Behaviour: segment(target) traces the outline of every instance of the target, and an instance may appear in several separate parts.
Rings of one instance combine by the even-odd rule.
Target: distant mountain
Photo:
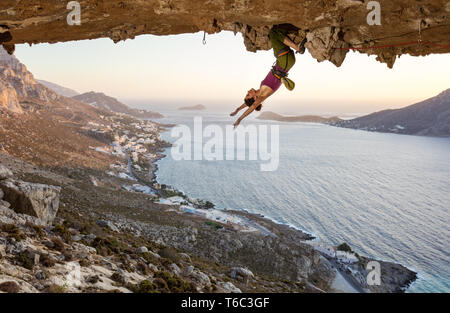
[[[184,107],[179,108],[178,110],[184,110],[195,111],[206,110],[206,107],[203,105],[199,104],[199,105]]]
[[[296,122],[317,123],[328,124],[340,121],[341,119],[337,117],[326,118],[318,116],[313,115],[297,116],[283,116],[279,114],[272,112],[262,112],[257,118],[257,119],[262,120],[266,120],[286,122]]]
[[[74,99],[94,106],[101,109],[110,111],[118,113],[128,114],[138,118],[160,118],[164,117],[160,113],[143,110],[140,110],[131,108],[112,97],[108,96],[103,93],[92,92],[88,92],[83,94],[72,97]]]
[[[54,83],[43,80],[35,80],[38,82],[48,88],[52,90],[58,94],[62,96],[68,97],[72,97],[80,94],[76,91],[69,88],[64,87]]]
[[[332,124],[339,127],[341,127],[382,132],[386,132],[415,135],[430,136],[450,137],[450,89],[447,90],[434,97],[407,107],[399,109],[386,110],[351,120],[343,121]]]

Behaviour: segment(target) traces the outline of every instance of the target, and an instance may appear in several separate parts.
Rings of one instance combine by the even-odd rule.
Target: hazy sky
[[[109,39],[103,39],[53,44],[42,44],[33,46],[21,45],[17,47],[16,55],[31,71],[37,78],[47,80],[74,89],[79,92],[100,91],[133,105],[146,106],[150,109],[166,105],[204,104],[210,107],[219,107],[231,110],[233,105],[240,105],[247,90],[252,87],[258,88],[274,61],[272,51],[246,52],[241,35],[234,36],[232,32],[223,32],[219,34],[207,36],[207,46],[202,44],[203,33],[161,37],[155,36],[142,36],[116,44]],[[339,68],[328,62],[319,63],[307,53],[302,56],[297,55],[297,63],[289,75],[296,83],[296,89],[291,93],[283,87],[266,102],[266,109],[282,113],[365,113],[387,108],[401,107],[429,98],[450,87],[450,54],[415,58],[403,55],[391,70],[371,57],[350,51],[343,65]]]

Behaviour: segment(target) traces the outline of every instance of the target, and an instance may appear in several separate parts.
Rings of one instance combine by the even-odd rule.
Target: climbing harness
[[[276,57],[277,59],[282,56],[287,55],[290,51],[291,53],[291,49],[289,47],[285,47],[287,48],[284,48],[281,50],[280,51],[277,55]]]
[[[287,55],[293,51],[288,47],[286,47],[279,51],[277,55],[276,56],[277,59],[273,65],[271,71],[274,76],[275,77],[283,83],[287,89],[291,91],[294,90],[295,86],[295,82],[288,78],[288,72],[277,69],[277,62],[280,57],[285,56],[286,56],[286,66],[283,68],[286,69],[288,61],[287,60],[288,56]]]

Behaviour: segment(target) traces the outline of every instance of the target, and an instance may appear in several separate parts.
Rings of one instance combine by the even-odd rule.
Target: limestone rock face
[[[11,207],[15,212],[37,217],[43,224],[48,225],[52,223],[57,213],[59,206],[60,187],[25,182],[10,179],[6,180],[0,181],[0,187],[4,194],[4,200],[11,204]]]
[[[0,5],[0,27],[3,27],[3,44],[11,52],[14,44],[27,43],[55,42],[108,37],[116,42],[144,34],[166,35],[204,31],[211,33],[226,31],[240,32],[243,36],[245,45],[249,51],[271,48],[267,34],[273,25],[286,23],[295,26],[297,30],[292,34],[294,41],[299,42],[306,36],[308,40],[307,49],[319,61],[328,60],[340,67],[348,51],[334,48],[361,47],[380,45],[399,45],[381,49],[366,49],[364,53],[378,55],[378,60],[392,66],[399,55],[410,54],[415,56],[450,52],[450,4],[449,0],[435,0],[423,1],[415,0],[377,1],[380,5],[380,25],[368,25],[368,15],[374,11],[374,7],[368,6],[370,1],[356,0],[307,0],[303,1],[289,0],[217,0],[213,1],[201,0],[156,0],[152,1],[130,0],[113,1],[79,0],[81,12],[81,25],[68,25],[67,18],[71,10],[67,8],[68,1],[41,0],[30,3],[26,1],[3,0]],[[419,39],[434,43],[434,45],[416,45],[404,46],[399,44],[407,42],[418,43]]]
[[[0,108],[3,108],[9,111],[16,113],[23,113],[23,111],[20,105],[17,94],[14,88],[9,84],[5,82],[0,81]]]
[[[58,99],[58,95],[49,89],[38,83],[34,78],[33,74],[29,72],[25,65],[24,65],[16,58],[8,54],[4,49],[0,47],[0,105],[11,111],[18,113],[23,113],[19,103],[21,99],[28,98],[34,98],[39,99],[45,102]]]

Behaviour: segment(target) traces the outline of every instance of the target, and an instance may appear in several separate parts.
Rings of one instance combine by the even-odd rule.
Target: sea
[[[157,180],[173,187],[192,197],[211,201],[217,208],[243,210],[263,215],[279,223],[287,224],[312,234],[320,244],[335,245],[346,242],[358,253],[381,260],[399,263],[418,273],[418,279],[408,288],[406,292],[450,292],[450,139],[380,133],[340,128],[319,124],[258,121],[252,116],[242,125],[266,125],[279,127],[279,161],[276,171],[261,171],[261,160],[181,160],[172,154],[172,148],[166,149],[167,156],[158,162]],[[227,125],[232,125],[234,121],[226,112],[194,111],[173,110],[161,111],[166,117],[158,122],[184,125],[193,131],[194,117],[201,117],[204,129],[209,125],[222,128],[224,134]],[[161,137],[170,142],[176,142],[180,136],[172,136],[172,130],[167,130]],[[199,140],[198,135],[184,138],[185,143]],[[246,149],[249,156],[255,146],[248,142]],[[208,139],[202,139],[203,145]]]

